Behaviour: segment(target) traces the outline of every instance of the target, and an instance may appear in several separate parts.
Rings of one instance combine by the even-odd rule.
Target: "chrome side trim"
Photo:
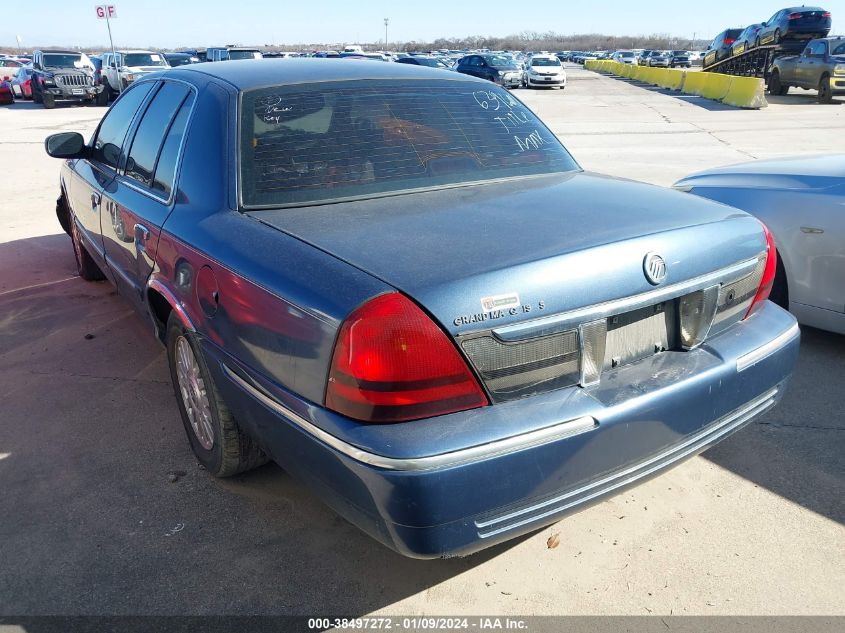
[[[366,451],[340,439],[320,428],[280,403],[230,369],[227,365],[223,364],[223,371],[229,379],[265,406],[274,411],[333,449],[361,463],[387,470],[400,471],[422,471],[455,466],[507,454],[590,431],[598,427],[597,421],[589,415],[534,431],[492,442],[455,451],[417,458],[393,458]]]
[[[493,334],[502,341],[511,342],[550,334],[576,327],[581,323],[600,319],[645,307],[721,283],[729,283],[752,272],[760,257],[755,257],[721,269],[675,284],[643,293],[585,307],[551,316],[506,326],[493,330]]]
[[[162,294],[177,314],[185,327],[192,332],[196,332],[196,328],[193,324],[182,303],[173,293],[169,288],[159,281],[155,279],[150,279],[147,284],[147,290],[152,289]]]
[[[775,404],[778,388],[774,388],[745,404],[681,443],[650,458],[600,480],[533,505],[482,521],[474,521],[480,538],[487,538],[541,520],[570,508],[584,503],[634,482],[660,470],[664,470],[686,457],[694,454],[740,427]]]
[[[789,329],[767,343],[750,352],[739,357],[736,362],[736,368],[737,372],[741,372],[776,352],[794,338],[800,335],[800,330],[798,324],[794,323]]]

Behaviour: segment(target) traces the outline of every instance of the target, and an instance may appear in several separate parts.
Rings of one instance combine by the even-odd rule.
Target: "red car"
[[[4,77],[0,83],[0,105],[9,105],[14,103],[14,96],[12,90],[11,84],[8,77]]]
[[[15,97],[30,100],[32,99],[32,89],[31,85],[32,75],[32,68],[28,67],[22,67],[18,72],[17,76],[11,80],[12,88]]]

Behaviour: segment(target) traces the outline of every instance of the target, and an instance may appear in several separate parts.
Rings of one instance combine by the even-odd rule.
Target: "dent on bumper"
[[[550,402],[549,416],[558,421],[522,434],[448,453],[397,459],[367,450],[332,435],[273,399],[248,378],[220,363],[211,363],[226,398],[246,428],[261,439],[274,459],[317,491],[330,506],[383,543],[407,556],[434,557],[468,553],[538,528],[659,473],[718,442],[773,406],[780,396],[796,359],[799,334],[793,318],[772,304],[751,319],[742,332],[728,331],[695,353],[687,353],[686,370],[672,370],[672,357],[665,355],[621,369],[581,399],[589,405],[568,417],[570,401],[563,399],[556,410]]]

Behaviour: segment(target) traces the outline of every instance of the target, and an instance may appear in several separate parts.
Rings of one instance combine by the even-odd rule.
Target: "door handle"
[[[91,196],[91,200],[92,210],[96,210],[99,206],[101,201],[101,196],[97,193],[92,193]]]
[[[148,228],[140,224],[134,224],[134,231],[135,245],[139,252],[145,252],[145,245],[150,236],[150,232]]]

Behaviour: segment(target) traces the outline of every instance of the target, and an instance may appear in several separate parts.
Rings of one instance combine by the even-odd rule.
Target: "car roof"
[[[39,52],[44,53],[50,53],[71,54],[85,54],[80,51],[76,50],[63,49],[57,48],[47,48],[45,49],[39,49]]]
[[[429,79],[456,80],[490,84],[484,80],[444,70],[408,64],[378,63],[372,61],[337,58],[296,58],[290,59],[232,60],[223,63],[208,62],[179,67],[165,72],[168,76],[188,78],[191,73],[198,73],[225,81],[240,91],[244,91],[266,86],[371,79]]]
[[[822,8],[817,6],[800,6],[798,7],[791,7],[783,10],[794,12],[800,12],[821,11],[826,11]]]
[[[120,49],[115,51],[116,53],[121,54],[135,54],[139,53],[160,54],[155,51],[148,50],[142,49]]]

